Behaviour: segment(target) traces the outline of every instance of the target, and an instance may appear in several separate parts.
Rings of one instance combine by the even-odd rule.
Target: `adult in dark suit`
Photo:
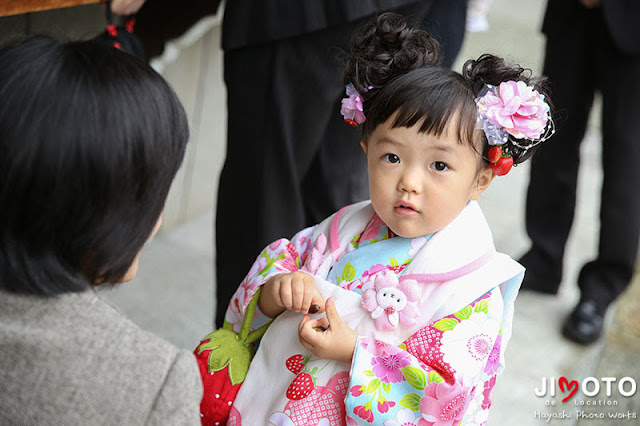
[[[340,53],[347,50],[353,29],[376,13],[391,10],[406,14],[425,11],[431,1],[403,0],[279,0],[265,1],[235,0],[226,3],[223,22],[224,76],[227,89],[228,122],[227,155],[220,179],[216,219],[217,327],[221,326],[229,300],[261,249],[270,242],[282,237],[290,237],[298,230],[319,222],[343,206],[368,198],[366,163],[359,145],[360,132],[346,124],[340,114],[341,99],[346,95],[341,75]]]
[[[580,301],[563,325],[563,334],[569,339],[583,343],[592,343],[600,336],[607,307],[628,286],[634,270],[640,234],[640,196],[637,185],[640,180],[640,36],[640,2],[628,0],[549,0],[543,26],[547,39],[544,74],[550,78],[552,96],[559,115],[556,121],[557,132],[552,141],[541,149],[533,160],[527,200],[526,221],[532,247],[520,261],[528,270],[522,287],[545,293],[556,293],[561,282],[565,244],[571,227],[575,208],[580,144],[584,135],[595,91],[602,93],[602,164],[604,176],[601,194],[599,247],[596,259],[584,265],[580,272],[578,282],[581,292]]]

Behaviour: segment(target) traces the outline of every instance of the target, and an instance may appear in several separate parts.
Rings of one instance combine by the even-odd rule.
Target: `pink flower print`
[[[502,335],[498,335],[496,339],[495,343],[488,358],[484,369],[484,373],[486,373],[491,376],[496,374],[499,366],[501,350],[501,343]]]
[[[416,280],[405,280],[399,282],[398,277],[392,271],[386,270],[376,275],[374,287],[363,292],[363,299],[362,304],[363,308],[370,312],[372,317],[375,321],[377,330],[388,331],[396,329],[399,323],[409,326],[415,324],[416,319],[419,315],[417,305],[421,292]]]
[[[304,252],[306,249],[310,241],[310,238],[305,235],[302,235],[298,238],[296,246],[300,247],[300,251]]]
[[[287,256],[283,259],[279,261],[277,261],[275,265],[278,271],[282,271],[291,272],[299,270],[295,261],[292,257]]]
[[[484,382],[483,398],[482,407],[485,410],[490,408],[491,406],[491,399],[493,391],[496,381],[496,377],[495,375],[489,380]]]
[[[370,278],[374,276],[376,274],[387,269],[386,265],[380,264],[376,264],[372,266],[362,274],[362,278]]]
[[[356,406],[354,409],[354,414],[370,423],[374,422],[374,416],[369,403],[368,403],[363,406],[364,405]]]
[[[247,290],[257,288],[262,282],[262,277],[257,275],[263,271],[267,264],[266,258],[264,256],[260,255],[256,261],[253,264],[250,270],[241,283],[240,287]],[[258,276],[258,279],[255,277]]]
[[[386,353],[386,349],[394,348],[389,344],[380,340],[372,338],[363,337],[360,344],[367,352],[375,356],[380,356]]]
[[[327,244],[327,240],[324,234],[320,234],[316,239],[314,247],[306,260],[305,264],[302,269],[312,274],[316,273],[321,264],[324,259],[324,253]]]
[[[268,246],[269,250],[274,251],[278,249],[278,248],[284,240],[285,239],[280,239],[273,242]]]
[[[357,386],[353,386],[350,390],[350,392],[353,397],[357,397],[361,396],[366,389],[366,387],[362,385],[355,385]]]
[[[384,422],[384,426],[427,426],[428,424],[426,420],[422,418],[417,418],[413,410],[406,408],[404,408],[397,411],[395,419],[389,419]]]
[[[372,358],[371,363],[373,367],[372,370],[375,376],[385,383],[397,383],[405,380],[403,373],[401,369],[410,365],[411,363],[411,358],[409,354],[397,348],[397,350],[392,353],[385,353],[380,356]],[[390,351],[391,347],[384,352]]]
[[[494,88],[477,101],[478,113],[487,118],[491,123],[499,125],[510,134],[519,139],[523,138],[536,139],[540,137],[547,125],[549,108],[542,95],[522,81],[509,81],[501,83],[498,89]]]
[[[361,279],[357,279],[351,282],[347,281],[343,281],[340,283],[340,287],[344,288],[351,291],[358,289],[362,289],[364,283]]]
[[[387,268],[396,274],[400,274],[405,268],[408,264],[409,263],[407,263],[400,265],[396,266],[390,265],[386,265]]]
[[[427,421],[433,422],[433,426],[449,426],[458,425],[462,419],[469,405],[472,400],[469,396],[469,390],[463,386],[462,382],[456,381],[453,385],[446,382],[432,382],[424,389],[425,395],[420,401],[420,412]]]
[[[452,329],[443,333],[441,340],[441,351],[443,355],[443,360],[461,373],[467,379],[471,380],[483,370],[490,355],[501,325],[494,319],[489,317],[483,312],[474,312],[468,319],[463,320]]]
[[[378,411],[381,413],[386,413],[388,412],[390,408],[394,407],[396,404],[395,402],[386,400],[379,400],[377,404]]]
[[[385,226],[381,218],[375,213],[370,222],[367,226],[361,237],[361,241],[366,241],[371,240],[375,238],[380,234],[381,230],[381,226]]]

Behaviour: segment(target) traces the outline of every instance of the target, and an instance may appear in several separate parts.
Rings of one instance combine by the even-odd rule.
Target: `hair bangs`
[[[378,125],[392,119],[391,128],[419,126],[418,132],[431,134],[437,136],[444,135],[453,130],[460,143],[468,143],[475,148],[474,133],[476,125],[477,111],[473,93],[458,73],[438,67],[428,67],[415,70],[399,77],[380,90],[376,97],[372,99],[370,110],[363,130],[366,136],[370,135]]]

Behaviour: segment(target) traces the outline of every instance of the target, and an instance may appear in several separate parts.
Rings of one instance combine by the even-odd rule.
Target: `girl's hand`
[[[351,363],[358,337],[357,333],[343,322],[338,314],[333,298],[329,298],[326,302],[326,310],[327,319],[313,320],[306,314],[299,325],[299,340],[304,347],[319,358],[336,360],[350,364]]]
[[[112,0],[111,7],[112,12],[117,15],[131,15],[137,13],[142,6],[146,0]]]
[[[285,310],[290,310],[301,313],[311,313],[322,312],[324,303],[324,299],[316,287],[315,280],[312,276],[306,273],[297,271],[290,273],[277,275],[271,278],[263,285],[263,289],[258,302],[260,310],[267,316],[272,318],[277,316]]]

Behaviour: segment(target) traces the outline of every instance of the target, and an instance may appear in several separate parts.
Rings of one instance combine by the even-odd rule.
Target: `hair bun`
[[[347,57],[345,66],[344,79],[345,84],[351,83],[357,88],[363,88],[371,86],[378,88],[382,87],[391,79],[396,76],[426,65],[439,65],[441,61],[440,47],[438,42],[424,30],[409,27],[406,20],[403,16],[393,13],[384,13],[375,20],[365,25],[352,39],[351,50]]]

